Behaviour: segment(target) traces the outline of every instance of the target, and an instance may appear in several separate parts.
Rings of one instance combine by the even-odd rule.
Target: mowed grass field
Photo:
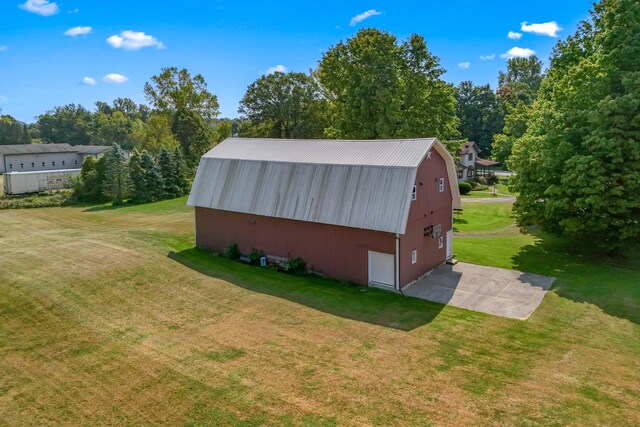
[[[291,276],[237,263],[193,249],[193,211],[181,199],[142,206],[122,207],[71,207],[0,211],[0,425],[322,425],[640,425],[640,262],[635,251],[626,260],[596,258],[574,245],[541,236],[513,234],[508,208],[468,202],[455,244],[461,260],[556,275],[558,284],[528,321],[510,320],[322,279]],[[492,216],[492,226],[485,225],[483,212]]]

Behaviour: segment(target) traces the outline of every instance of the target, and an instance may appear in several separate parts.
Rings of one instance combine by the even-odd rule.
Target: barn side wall
[[[405,287],[424,274],[442,264],[446,261],[446,232],[452,229],[452,195],[444,158],[436,150],[432,150],[430,158],[425,158],[419,167],[416,176],[416,200],[412,202],[405,234],[400,236],[400,279],[401,287]],[[441,235],[443,239],[442,248],[438,248],[438,239],[424,236],[424,228],[437,224],[441,224]],[[439,178],[444,178],[444,192],[439,192]],[[417,263],[412,265],[412,250],[417,250]]]
[[[310,269],[336,279],[352,281],[364,285],[368,284],[368,250],[395,255],[395,235],[391,233],[262,216],[197,207],[195,211],[196,233],[196,245],[200,248],[221,252],[230,244],[237,243],[241,253],[248,254],[255,248],[263,250],[267,254],[282,257],[301,257],[307,262]]]

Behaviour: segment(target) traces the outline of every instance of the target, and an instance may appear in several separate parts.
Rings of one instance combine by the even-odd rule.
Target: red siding
[[[417,195],[411,206],[406,231],[400,238],[400,282],[403,287],[422,275],[445,262],[446,254],[446,232],[452,228],[452,196],[444,159],[435,150],[431,150],[430,160],[426,158],[419,167],[416,178]],[[424,236],[424,228],[437,224],[441,224],[441,234],[443,238],[443,248],[438,250],[438,240]],[[438,183],[439,178],[445,178],[444,192],[439,192]],[[412,265],[411,254],[414,249],[417,250],[417,263]]]
[[[330,225],[239,213],[196,207],[195,211],[196,229],[196,246],[206,249],[221,252],[230,244],[237,243],[242,254],[249,254],[253,248],[260,249],[271,255],[283,257],[303,257],[311,269],[330,277],[362,284],[368,284],[368,250],[391,254],[395,254],[395,234]]]

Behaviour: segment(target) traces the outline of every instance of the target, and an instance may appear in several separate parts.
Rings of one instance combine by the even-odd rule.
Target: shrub
[[[254,248],[248,257],[250,260],[252,265],[260,265],[260,258],[264,256],[265,256],[265,254],[262,250],[256,249]]]
[[[486,181],[488,185],[497,185],[499,182],[499,177],[494,174],[492,174],[487,177]]]
[[[300,257],[296,257],[296,258],[289,259],[286,264],[287,264],[287,272],[294,273],[301,273],[306,272],[306,261]]]
[[[481,176],[477,178],[478,183],[481,185],[487,185],[487,179],[483,176]]]
[[[225,249],[222,255],[223,257],[231,259],[239,259],[241,255],[241,254],[236,243],[235,243],[228,246]]]
[[[460,182],[458,183],[459,187],[459,190],[461,195],[464,195],[469,194],[472,188],[471,184],[467,182]]]

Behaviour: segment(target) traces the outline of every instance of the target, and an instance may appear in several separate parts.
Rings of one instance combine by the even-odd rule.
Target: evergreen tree
[[[181,190],[178,185],[178,168],[168,151],[163,147],[160,152],[158,163],[159,172],[162,178],[163,187],[162,188],[163,198],[173,198],[181,195]]]
[[[131,189],[131,183],[126,155],[120,146],[114,143],[112,148],[105,157],[105,171],[104,182],[102,190],[105,197],[114,203],[121,203],[129,197]]]
[[[182,196],[188,194],[191,185],[190,181],[191,175],[190,170],[186,164],[183,157],[180,148],[175,148],[172,158],[174,169],[176,172],[176,185],[179,190],[178,195]]]
[[[189,166],[194,167],[198,162],[201,156],[214,145],[214,140],[211,128],[197,113],[183,108],[179,108],[174,117],[172,128],[173,134],[180,144],[183,153]]]
[[[20,138],[20,144],[31,144],[31,138],[29,134],[27,125],[25,124],[23,124],[21,137]]]
[[[514,210],[521,225],[536,224],[555,234],[582,237],[608,251],[616,251],[638,240],[640,236],[640,153],[637,146],[640,138],[640,5],[636,0],[602,0],[594,6],[590,19],[582,23],[575,34],[557,45],[552,55],[550,69],[542,84],[538,101],[526,134],[514,144],[511,166],[516,173],[510,182],[519,196]]]
[[[134,150],[130,156],[129,165],[129,175],[131,182],[131,200],[137,203],[144,203],[147,196],[147,186],[145,172],[141,163],[141,154],[138,150]]]
[[[141,157],[141,166],[144,172],[144,180],[146,187],[146,193],[143,202],[149,202],[159,200],[163,197],[164,190],[163,189],[163,181],[157,165],[152,156],[147,152],[143,150]]]

